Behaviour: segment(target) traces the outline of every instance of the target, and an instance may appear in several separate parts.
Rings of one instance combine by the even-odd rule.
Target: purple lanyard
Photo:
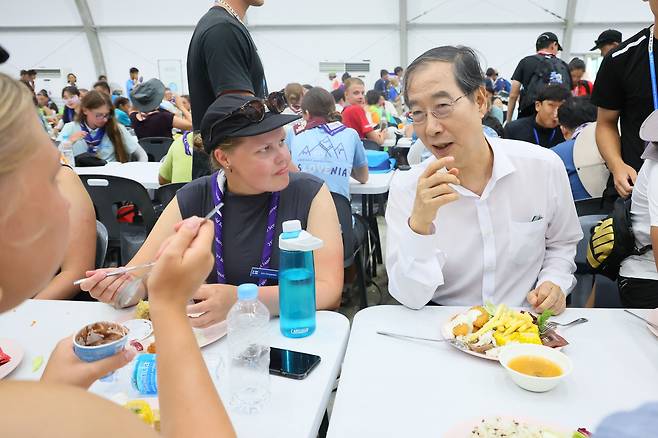
[[[190,145],[187,139],[187,135],[191,132],[189,131],[185,131],[183,134],[182,138],[186,155],[191,156],[192,156],[192,152],[190,146]]]
[[[280,197],[280,192],[272,192],[268,212],[268,216],[265,241],[262,251],[260,268],[268,268],[271,260],[276,223],[278,206]],[[222,230],[223,226],[221,209],[214,215],[215,229],[215,265],[218,284],[226,284],[223,254]],[[225,178],[224,172],[220,170],[211,175],[212,183],[214,205],[217,206],[223,204],[223,193],[219,186],[224,186]],[[258,282],[258,286],[265,286],[267,282],[267,278],[261,278]]]
[[[103,138],[105,134],[105,128],[99,128],[95,134],[92,134],[90,129],[83,120],[80,122],[81,130],[86,133],[84,140],[87,145],[87,152],[95,155],[98,151],[98,146]]]

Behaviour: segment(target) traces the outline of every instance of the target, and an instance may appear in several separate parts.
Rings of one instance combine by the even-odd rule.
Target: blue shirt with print
[[[574,200],[586,199],[591,197],[583,185],[578,175],[573,158],[573,152],[575,141],[575,139],[569,139],[551,148],[563,161],[568,174],[572,193]]]
[[[339,122],[324,124],[297,134],[292,130],[288,133],[287,142],[290,149],[293,161],[301,171],[311,174],[324,180],[331,192],[338,193],[350,200],[349,183],[352,169],[367,166],[367,161],[363,144],[355,130],[347,127]]]

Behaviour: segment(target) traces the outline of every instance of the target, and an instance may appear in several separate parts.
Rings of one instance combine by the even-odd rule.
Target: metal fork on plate
[[[588,318],[579,318],[567,323],[562,323],[555,321],[549,321],[545,323],[545,328],[547,329],[551,329],[555,330],[559,327],[567,327],[571,326],[588,322]]]
[[[447,343],[454,346],[459,349],[465,350],[469,350],[468,345],[464,342],[457,339],[450,339],[446,338],[440,339],[419,337],[415,336],[394,333],[383,331],[377,331],[377,334],[406,340],[413,340],[433,342],[442,343]]]

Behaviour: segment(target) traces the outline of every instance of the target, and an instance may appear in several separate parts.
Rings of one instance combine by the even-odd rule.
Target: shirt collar
[[[486,138],[487,141],[492,150],[493,156],[493,165],[491,178],[487,183],[480,199],[485,200],[491,193],[494,189],[497,181],[514,172],[516,168],[506,153],[504,145],[500,145],[500,140],[495,138]],[[477,197],[477,195],[471,191],[461,186],[452,186],[461,196]]]

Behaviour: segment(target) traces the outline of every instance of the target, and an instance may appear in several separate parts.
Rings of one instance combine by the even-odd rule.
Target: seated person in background
[[[383,144],[387,136],[387,131],[375,130],[367,118],[364,106],[366,105],[365,98],[365,87],[363,81],[358,78],[349,78],[345,80],[345,99],[347,104],[342,113],[342,123],[356,131],[362,140],[368,140],[379,145]]]
[[[81,100],[89,91],[89,90],[85,88],[79,88],[80,98]]]
[[[306,93],[306,89],[302,85],[298,83],[290,83],[285,86],[284,92],[288,106],[283,113],[286,114],[290,114],[301,115],[302,111],[301,106],[304,95]]]
[[[636,247],[640,249],[652,244],[652,249],[641,255],[632,255],[623,260],[621,264],[618,280],[621,301],[624,307],[652,309],[658,307],[658,260],[656,256],[658,245],[658,111],[654,111],[644,122],[640,129],[640,137],[644,140],[649,142],[642,156],[643,162],[634,185],[631,197],[631,223]]]
[[[384,107],[385,99],[381,92],[374,90],[369,90],[366,94],[366,100],[367,108],[366,106],[367,115],[374,125],[388,127],[388,118],[385,111]]]
[[[343,260],[341,231],[333,199],[323,182],[310,174],[289,172],[290,155],[282,127],[299,117],[266,112],[261,99],[246,95],[228,94],[219,97],[208,109],[201,124],[204,149],[211,157],[215,173],[196,179],[178,191],[176,197],[167,206],[145,242],[128,266],[153,260],[159,248],[173,233],[174,226],[182,219],[192,216],[204,216],[221,202],[224,206],[214,218],[217,240],[213,246],[216,262],[205,284],[193,296],[201,302],[188,306],[188,314],[202,314],[189,319],[193,327],[206,327],[224,320],[229,309],[236,301],[237,285],[257,282],[250,275],[251,267],[279,268],[278,240],[284,220],[299,219],[303,228],[324,241],[324,246],[314,253],[316,276],[316,304],[318,309],[335,309],[339,306],[343,281]],[[122,285],[130,275],[105,278],[105,270],[97,270],[80,287],[102,302],[114,303]],[[277,280],[259,279],[259,298],[268,307],[272,315],[277,315],[279,292]]]
[[[80,91],[74,86],[68,86],[63,88],[62,93],[62,97],[64,104],[62,111],[62,116],[61,121],[62,125],[70,122],[74,120],[76,111],[80,103]]]
[[[181,100],[181,104],[191,115],[191,100],[189,95],[180,95],[179,97]]]
[[[331,92],[333,98],[335,102],[335,108],[336,112],[341,113],[342,113],[344,108],[345,102],[345,94],[343,89],[341,88],[337,88]]]
[[[108,82],[104,81],[98,81],[93,85],[93,89],[99,92],[106,94],[109,96],[113,95],[112,94],[111,89]]]
[[[158,178],[161,185],[172,183],[188,182],[192,180],[193,153],[195,148],[203,153],[203,146],[200,134],[187,131],[176,138],[169,148],[166,156],[160,167]]]
[[[407,307],[418,309],[431,302],[447,305],[473,306],[488,302],[518,306],[531,305],[537,313],[550,308],[556,315],[565,309],[567,295],[575,284],[574,278],[576,245],[582,234],[562,163],[554,153],[529,143],[484,137],[481,126],[481,114],[486,104],[481,69],[475,53],[468,47],[443,46],[429,50],[414,61],[406,70],[404,94],[414,121],[416,133],[433,156],[406,172],[396,173],[391,184],[385,219],[388,227],[386,262],[390,294]]]
[[[46,89],[39,91],[36,95],[39,110],[43,115],[49,124],[52,126],[56,125],[58,121],[58,112],[51,107],[50,103],[50,98]]]
[[[538,93],[537,99],[535,103],[536,115],[524,117],[507,123],[504,128],[504,135],[505,139],[519,140],[540,145],[547,148],[552,147],[564,141],[564,138],[558,126],[558,120],[557,113],[558,109],[571,94],[563,85],[548,85]]]
[[[482,118],[483,131],[487,136],[497,138],[502,138],[504,134],[502,123],[503,114],[501,110],[493,105],[493,84],[491,80],[485,78],[484,86],[485,88],[486,104]]]
[[[131,103],[129,99],[121,96],[116,99],[114,103],[116,108],[115,109],[115,115],[119,123],[126,127],[131,127],[131,122],[129,114],[131,113]]]
[[[65,124],[58,136],[57,140],[61,142],[68,142],[72,144],[74,156],[86,153],[90,153],[108,162],[118,161],[124,163],[130,161],[130,156],[139,146],[134,136],[130,135],[124,126],[116,122],[114,111],[109,95],[93,90],[87,93],[81,100],[79,110],[74,121]]]
[[[175,128],[185,131],[193,129],[191,119],[183,118],[179,117],[168,111],[159,109],[163,98],[165,90],[164,84],[159,80],[154,78],[137,85],[132,89],[130,97],[135,111],[130,114],[131,123],[137,137],[140,139],[148,137],[172,137],[172,129]],[[182,107],[182,101],[178,101],[179,108]]]
[[[83,362],[74,353],[71,333],[62,339],[49,354],[49,359],[39,382],[4,380],[0,384],[0,411],[2,415],[2,436],[43,438],[56,436],[77,437],[169,438],[209,436],[227,438],[235,435],[209,373],[185,313],[185,304],[212,266],[212,258],[209,250],[213,238],[212,223],[193,218],[180,225],[160,255],[148,281],[152,288],[150,313],[158,343],[158,395],[162,418],[162,435],[158,434],[132,412],[102,397],[85,391],[94,381],[128,364],[135,355],[131,349],[92,363]],[[0,73],[0,139],[0,196],[4,207],[0,222],[0,267],[0,315],[10,311],[44,287],[63,263],[72,226],[69,220],[68,207],[56,178],[62,168],[57,159],[57,151],[41,129],[31,104],[32,93],[23,85]],[[180,366],[180,357],[185,357],[185,367]],[[188,407],[198,403],[192,411]]]
[[[572,88],[571,92],[574,97],[581,96],[591,96],[593,89],[593,83],[587,80],[583,79],[586,69],[586,64],[581,58],[574,58],[568,63],[572,84]]]
[[[62,166],[56,177],[58,189],[69,205],[69,238],[63,260],[61,264],[59,273],[33,298],[38,299],[55,299],[66,300],[71,299],[80,292],[79,286],[73,286],[74,281],[85,276],[85,272],[94,269],[96,241],[96,222],[94,206],[84,186],[75,172],[69,166]]]
[[[356,132],[342,124],[340,114],[335,111],[335,103],[330,93],[322,88],[316,87],[307,92],[302,103],[302,113],[306,124],[301,130],[291,133],[286,140],[292,156],[292,160],[297,166],[300,171],[309,173],[325,181],[330,192],[340,194],[350,200],[349,186],[350,176],[362,183],[366,183],[368,179],[368,165],[363,144]]]
[[[589,97],[573,97],[566,100],[564,104],[558,109],[558,117],[561,131],[566,140],[550,149],[554,152],[562,159],[569,178],[572,193],[574,200],[586,199],[591,197],[585,188],[581,181],[576,168],[573,155],[576,139],[582,130],[591,123],[596,121],[597,115],[597,108],[590,101]],[[595,143],[590,146],[597,148]]]

